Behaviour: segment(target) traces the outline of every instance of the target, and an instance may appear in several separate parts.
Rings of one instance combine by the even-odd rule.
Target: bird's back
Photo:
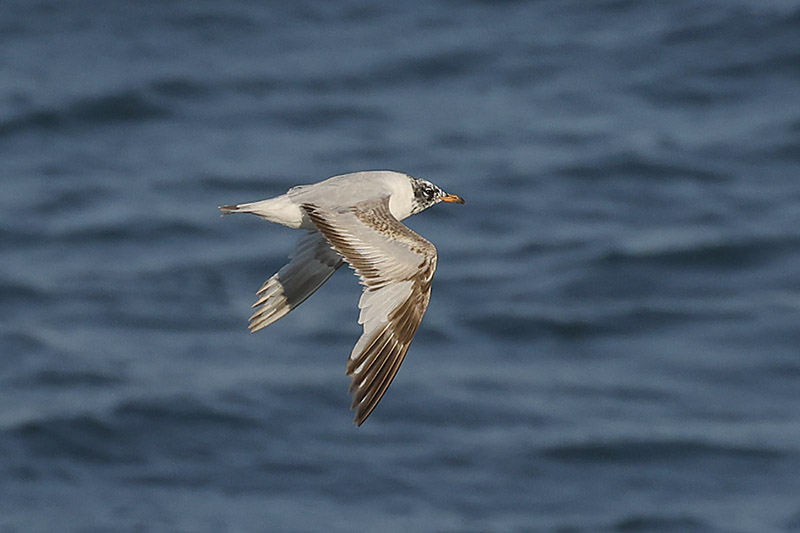
[[[410,186],[408,175],[392,171],[363,171],[335,176],[314,184],[295,186],[286,193],[297,204],[312,203],[320,207],[329,208],[337,208],[353,206],[361,202],[395,194]]]

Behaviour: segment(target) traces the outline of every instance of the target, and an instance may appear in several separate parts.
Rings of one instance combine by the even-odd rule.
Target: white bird
[[[363,331],[348,360],[345,373],[352,379],[349,391],[354,395],[351,409],[356,408],[355,423],[360,426],[376,407],[394,378],[424,315],[430,298],[431,283],[437,264],[437,252],[434,245],[404,225],[400,221],[442,201],[463,204],[465,200],[454,194],[448,194],[428,181],[393,171],[362,171],[333,177],[317,183],[293,187],[285,194],[260,201],[219,207],[224,213],[251,213],[270,221],[307,232],[298,242],[287,264],[265,282],[258,292],[249,326],[251,333],[264,328],[287,314],[311,295],[346,261],[359,277],[364,288],[359,303],[359,323],[363,325]]]

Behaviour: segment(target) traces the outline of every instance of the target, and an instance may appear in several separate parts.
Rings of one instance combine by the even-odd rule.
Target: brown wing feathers
[[[402,224],[389,213],[387,197],[378,202],[338,212],[330,212],[310,204],[303,204],[303,208],[316,227],[359,275],[366,291],[377,291],[396,282],[411,282],[409,295],[388,312],[387,321],[374,331],[368,332],[366,323],[364,334],[370,336],[363,349],[349,358],[346,371],[352,380],[349,390],[353,395],[352,407],[357,409],[355,421],[359,426],[376,407],[397,373],[425,312],[430,296],[430,287],[436,264],[436,251],[433,245]],[[359,237],[356,232],[350,232],[335,222],[339,217],[356,218],[363,228],[369,230],[369,237],[380,235],[379,244],[385,241],[391,245],[380,249],[368,239]],[[393,255],[398,243],[406,247],[403,253],[419,261],[414,264],[407,264]]]

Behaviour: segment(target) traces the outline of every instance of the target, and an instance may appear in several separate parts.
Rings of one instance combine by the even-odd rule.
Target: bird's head
[[[444,202],[464,204],[464,200],[458,195],[447,193],[437,186],[426,180],[418,178],[412,178],[412,184],[414,199],[414,204],[412,214],[418,213],[440,202]]]

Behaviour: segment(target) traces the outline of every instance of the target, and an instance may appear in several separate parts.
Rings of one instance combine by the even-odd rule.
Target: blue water
[[[4,0],[0,10],[0,531],[336,531],[749,532],[800,531],[800,8],[789,0],[454,2],[140,2]],[[216,205],[262,199],[340,172],[392,168],[427,178],[468,201],[465,206],[441,205],[411,219],[408,225],[438,245],[439,265],[428,313],[394,384],[364,427],[354,427],[343,367],[358,334],[358,281],[344,268],[307,303],[268,329],[251,336],[246,328],[255,289],[284,263],[297,234],[246,215],[220,218]]]

